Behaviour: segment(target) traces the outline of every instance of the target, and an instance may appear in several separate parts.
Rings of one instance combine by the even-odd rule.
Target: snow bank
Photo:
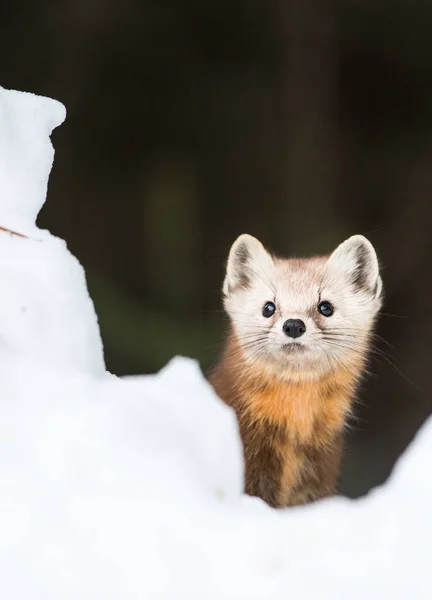
[[[48,134],[64,119],[64,109],[58,102],[0,89],[0,226],[28,236],[24,238],[0,232],[0,471],[0,595],[6,600],[112,599],[173,600],[279,600],[283,598],[375,599],[430,598],[429,550],[432,491],[428,475],[432,452],[432,422],[428,423],[397,467],[389,484],[357,502],[334,498],[305,508],[275,512],[259,500],[242,496],[241,448],[234,416],[207,385],[194,361],[177,358],[158,374],[121,380],[105,371],[100,333],[82,269],[61,240],[37,229],[34,221],[43,203],[53,156]]]

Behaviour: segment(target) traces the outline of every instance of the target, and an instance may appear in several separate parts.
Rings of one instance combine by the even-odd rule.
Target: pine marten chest
[[[210,379],[220,397],[236,411],[244,449],[245,465],[245,490],[248,494],[261,497],[272,506],[285,506],[301,504],[336,493],[343,443],[343,430],[350,408],[350,393],[353,383],[346,374],[307,383],[296,383],[279,380],[271,382],[263,378],[262,374],[246,380],[240,376],[216,370]]]

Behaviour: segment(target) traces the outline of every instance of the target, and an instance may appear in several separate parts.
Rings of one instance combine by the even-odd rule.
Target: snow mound
[[[176,588],[190,590],[187,578],[196,579],[198,595],[201,584],[191,571],[189,564],[192,559],[210,569],[199,542],[211,518],[211,513],[227,503],[239,501],[241,491],[241,451],[233,415],[223,406],[203,380],[195,363],[186,359],[176,359],[158,375],[126,383],[112,376],[97,378],[72,371],[60,371],[44,365],[2,360],[0,407],[0,582],[6,598],[158,598]]]
[[[432,535],[431,513],[432,487],[428,473],[432,455],[432,420],[399,463],[389,484],[357,502],[336,498],[302,508],[275,512],[258,499],[242,496],[243,472],[241,447],[234,415],[216,396],[193,360],[175,357],[158,375],[119,379],[105,371],[102,345],[95,312],[87,290],[83,269],[61,241],[35,227],[35,219],[43,202],[52,159],[50,131],[64,119],[64,110],[58,102],[0,89],[0,226],[30,236],[26,239],[0,230],[0,276],[3,284],[0,305],[0,595],[7,600],[265,600],[326,598],[333,600],[431,598],[428,545]]]
[[[0,278],[2,282],[0,321],[0,348],[8,348],[10,352],[49,361],[54,365],[60,364],[101,375],[105,373],[102,344],[95,312],[87,290],[84,271],[78,261],[68,251],[63,241],[36,227],[35,220],[45,200],[48,179],[53,161],[54,151],[49,137],[53,129],[65,119],[65,108],[59,102],[30,94],[0,89],[0,227],[15,232],[11,234],[0,230]]]
[[[37,229],[35,225],[36,218],[45,201],[49,175],[53,163],[54,151],[49,138],[52,131],[64,121],[66,114],[65,107],[57,101],[27,93],[9,90],[0,87],[0,208],[2,219],[1,226],[26,235],[33,235]]]

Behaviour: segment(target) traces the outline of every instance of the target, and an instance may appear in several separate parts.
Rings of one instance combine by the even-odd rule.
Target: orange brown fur
[[[343,446],[343,433],[346,421],[349,415],[358,377],[364,365],[357,356],[357,364],[352,363],[352,368],[342,368],[317,380],[295,381],[284,379],[264,363],[248,364],[243,357],[240,345],[233,332],[229,338],[221,360],[210,375],[210,381],[220,397],[236,411],[244,449],[246,473],[245,490],[248,494],[261,497],[270,505],[276,507],[302,504],[336,493]]]

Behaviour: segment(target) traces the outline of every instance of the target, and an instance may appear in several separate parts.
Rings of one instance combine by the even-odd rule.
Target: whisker
[[[396,359],[383,350],[367,343],[354,340],[348,336],[344,336],[333,333],[331,334],[325,334],[323,337],[328,343],[342,350],[348,350],[352,353],[364,353],[364,355],[369,354],[381,360],[387,364],[397,373],[401,376],[416,389],[422,393],[423,391],[419,385],[414,382],[411,378],[406,375],[400,366],[396,363]]]

